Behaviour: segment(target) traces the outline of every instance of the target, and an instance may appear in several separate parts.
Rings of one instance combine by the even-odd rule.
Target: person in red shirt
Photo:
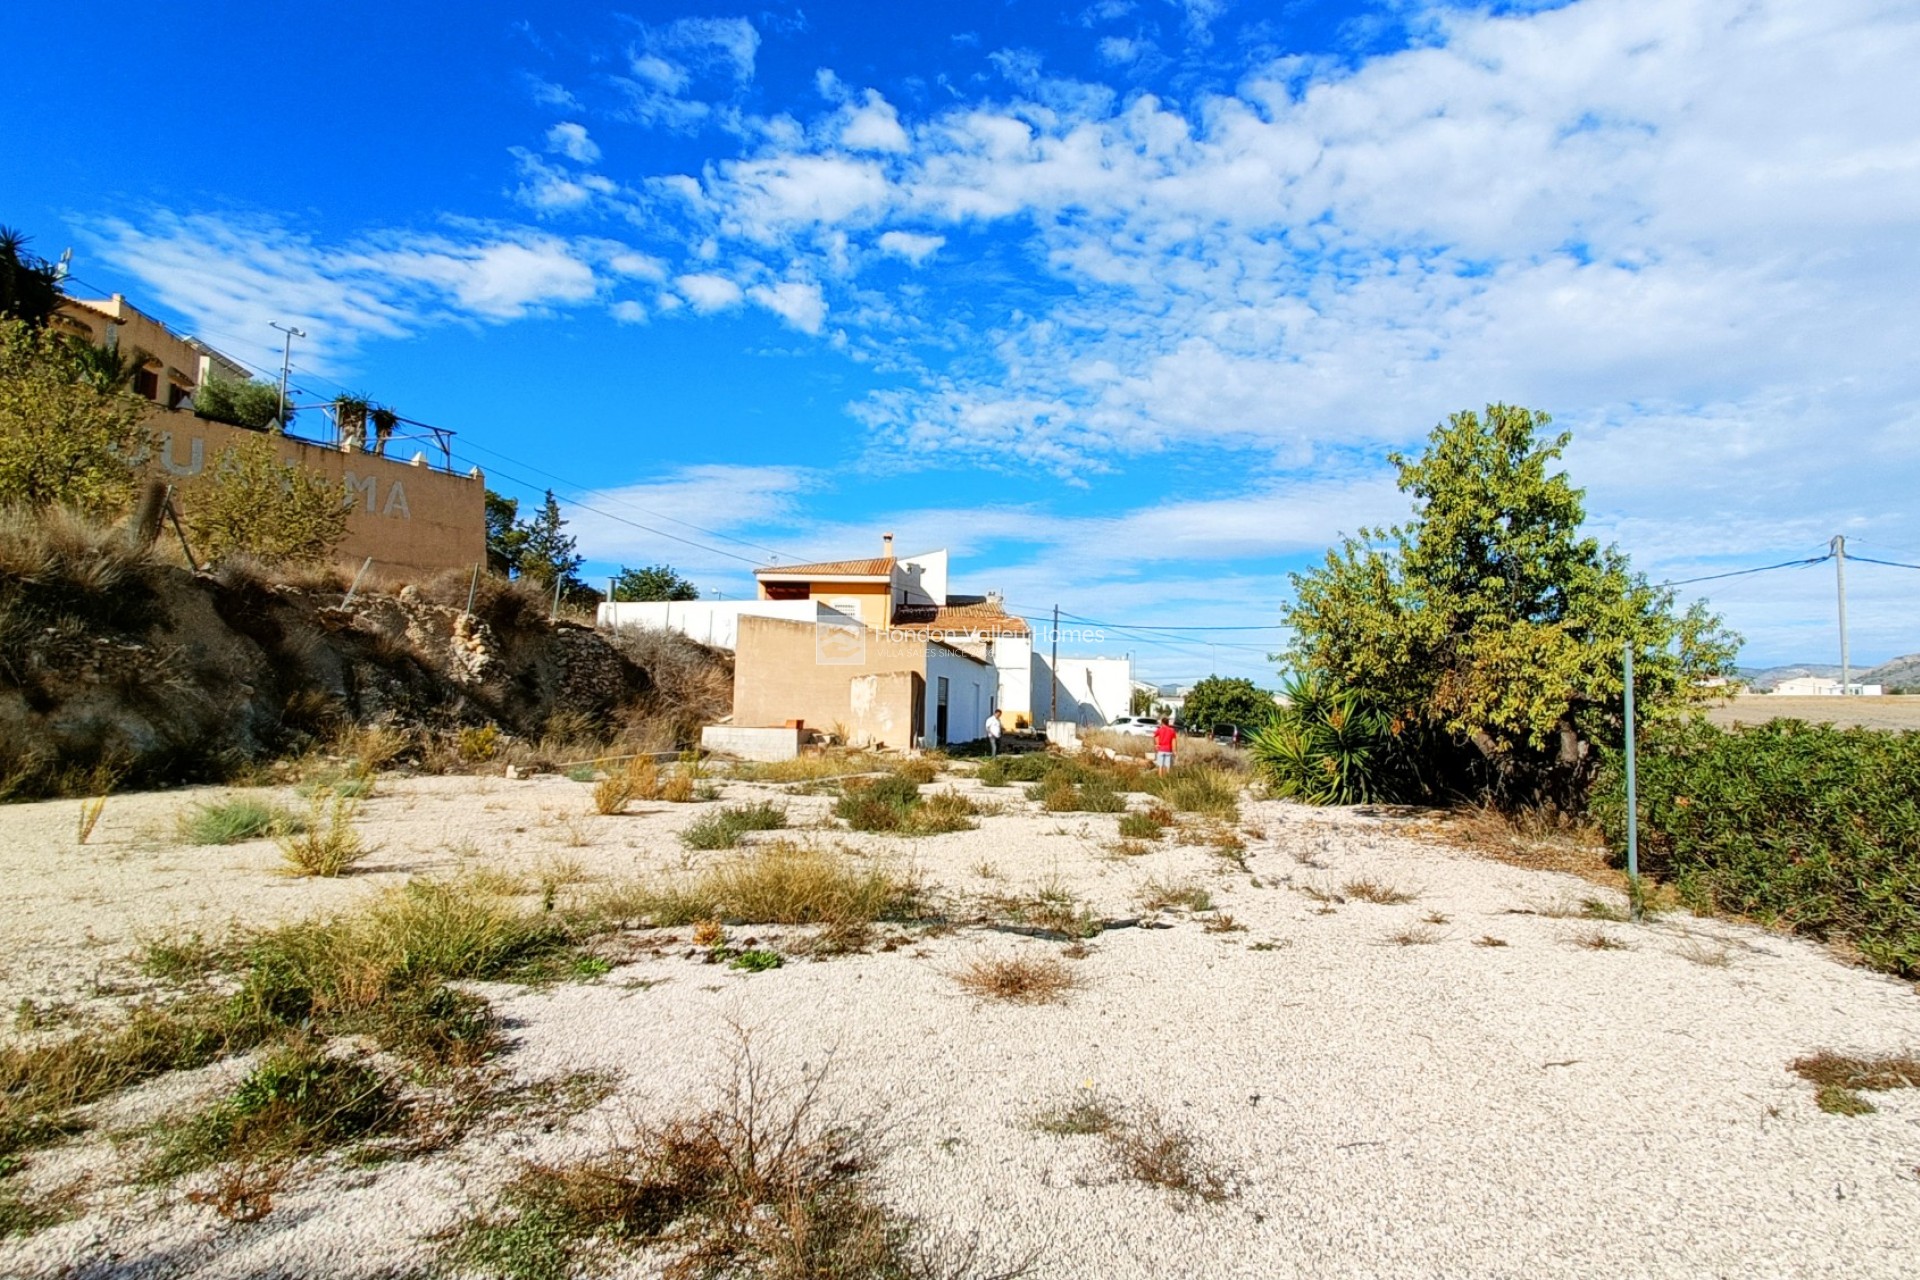
[[[1156,751],[1156,764],[1159,773],[1166,774],[1173,765],[1177,733],[1166,717],[1162,717],[1154,734],[1154,740]]]

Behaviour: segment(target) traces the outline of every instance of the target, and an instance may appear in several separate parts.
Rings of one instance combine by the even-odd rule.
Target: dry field
[[[1791,718],[1840,726],[1895,730],[1920,730],[1920,695],[1888,695],[1856,698],[1747,695],[1710,708],[1708,719],[1724,728],[1738,724],[1758,724],[1774,719]]]
[[[1159,838],[1120,840],[1116,813],[1046,813],[1023,792],[950,775],[935,784],[993,807],[973,829],[912,838],[845,831],[821,789],[726,780],[721,802],[784,805],[788,829],[748,834],[741,852],[690,850],[677,835],[716,805],[636,802],[620,817],[595,813],[591,786],[561,778],[383,778],[356,821],[372,853],[339,879],[290,879],[272,840],[192,847],[175,835],[181,812],[234,793],[211,789],[115,796],[82,846],[73,801],[0,807],[0,1009],[20,1011],[0,1043],[31,1044],[157,989],[136,961],[142,946],[344,912],[416,877],[483,879],[527,908],[566,911],[636,877],[677,884],[783,841],[844,850],[850,867],[920,880],[938,910],[831,949],[806,925],[627,927],[595,943],[603,962],[541,983],[476,983],[502,1017],[501,1070],[521,1087],[599,1081],[569,1105],[506,1111],[421,1150],[368,1159],[326,1149],[276,1170],[269,1212],[235,1211],[235,1169],[141,1176],[185,1111],[234,1090],[258,1054],[172,1074],[91,1105],[86,1132],[39,1152],[5,1182],[65,1204],[50,1225],[0,1241],[0,1274],[25,1277],[330,1276],[664,1274],[659,1250],[560,1257],[547,1271],[509,1269],[505,1253],[449,1256],[449,1241],[555,1173],[596,1161],[571,1190],[630,1187],[634,1156],[621,1142],[723,1098],[744,1034],[769,1088],[818,1081],[811,1105],[875,1138],[866,1160],[884,1212],[918,1223],[936,1274],[1063,1277],[1690,1276],[1907,1277],[1920,1231],[1920,1089],[1873,1093],[1873,1114],[1830,1114],[1788,1064],[1823,1049],[1870,1054],[1920,1049],[1920,1001],[1910,986],[1841,964],[1813,945],[1738,925],[1680,917],[1618,922],[1619,895],[1578,877],[1486,860],[1436,840],[1423,818],[1243,798],[1232,821],[1181,814]],[[713,964],[717,946],[779,964]],[[673,1129],[683,1154],[707,1130]]]

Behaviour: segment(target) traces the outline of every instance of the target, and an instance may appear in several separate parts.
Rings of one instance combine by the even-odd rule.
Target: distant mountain
[[[1897,687],[1920,690],[1920,654],[1910,654],[1879,665],[1854,678],[1863,683],[1878,683],[1890,690]]]
[[[1759,668],[1739,668],[1739,675],[1755,692],[1769,692],[1781,681],[1808,676],[1838,679],[1842,669],[1836,664],[1811,663]],[[1889,689],[1902,687],[1920,690],[1920,654],[1912,654],[1866,669],[1854,668],[1850,676],[1854,682],[1864,684],[1880,684]]]

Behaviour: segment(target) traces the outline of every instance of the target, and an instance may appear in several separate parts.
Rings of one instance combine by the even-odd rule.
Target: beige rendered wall
[[[859,618],[869,628],[882,629],[890,625],[892,620],[892,597],[889,584],[884,582],[855,583],[814,582],[811,587],[811,597],[816,603]]]
[[[735,667],[733,724],[743,726],[779,725],[790,719],[804,720],[809,728],[826,730],[838,723],[854,729],[852,684],[859,677],[924,672],[927,645],[924,641],[889,642],[869,633],[860,662],[821,663],[816,645],[819,631],[813,624],[745,615],[740,619]],[[875,691],[876,707],[891,707],[899,681]],[[912,745],[905,733],[885,742],[888,746],[905,747]],[[871,721],[879,712],[868,713]],[[910,706],[904,720],[910,721]]]
[[[477,475],[458,475],[371,454],[345,452],[282,436],[273,438],[281,460],[302,466],[334,482],[345,482],[352,506],[347,535],[337,555],[355,563],[372,556],[377,567],[424,571],[469,568],[485,559],[484,479]],[[158,410],[145,423],[155,439],[149,470],[158,478],[176,485],[181,510],[191,510],[194,489],[214,473],[226,448],[263,437],[263,433],[197,418],[187,412]]]

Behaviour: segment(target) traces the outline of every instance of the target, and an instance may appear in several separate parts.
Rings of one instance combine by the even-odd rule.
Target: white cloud
[[[644,305],[635,300],[628,299],[615,302],[608,310],[615,320],[623,324],[642,324],[648,321],[648,312]]]
[[[947,243],[944,236],[920,234],[894,230],[881,234],[876,241],[878,247],[886,253],[906,259],[915,266],[920,266],[933,254]]]
[[[744,293],[738,284],[725,277],[709,273],[692,273],[676,276],[674,284],[698,312],[709,313],[727,309],[739,305]]]
[[[591,139],[586,128],[579,123],[563,122],[553,126],[547,133],[548,149],[577,163],[592,164],[600,158],[601,150]]]
[[[876,91],[867,90],[863,106],[851,111],[840,133],[840,144],[852,150],[887,152],[907,152],[911,146],[907,133],[900,123],[897,110]]]
[[[1111,65],[1124,65],[1137,61],[1151,46],[1139,40],[1122,37],[1106,37],[1101,39],[1096,47],[1101,59]]]
[[[828,309],[821,289],[814,283],[789,281],[770,285],[757,285],[747,291],[749,297],[758,304],[779,316],[795,329],[810,334],[819,334]]]
[[[369,339],[403,337],[428,327],[462,319],[502,324],[537,312],[587,303],[599,296],[601,263],[624,250],[616,241],[571,240],[526,228],[462,225],[435,232],[395,231],[370,233],[345,243],[328,245],[272,219],[154,212],[136,223],[110,218],[98,227],[100,256],[145,284],[159,304],[180,314],[213,345],[259,365],[277,364],[279,347],[270,322],[291,323],[308,330],[299,358],[306,367],[328,373]]]

